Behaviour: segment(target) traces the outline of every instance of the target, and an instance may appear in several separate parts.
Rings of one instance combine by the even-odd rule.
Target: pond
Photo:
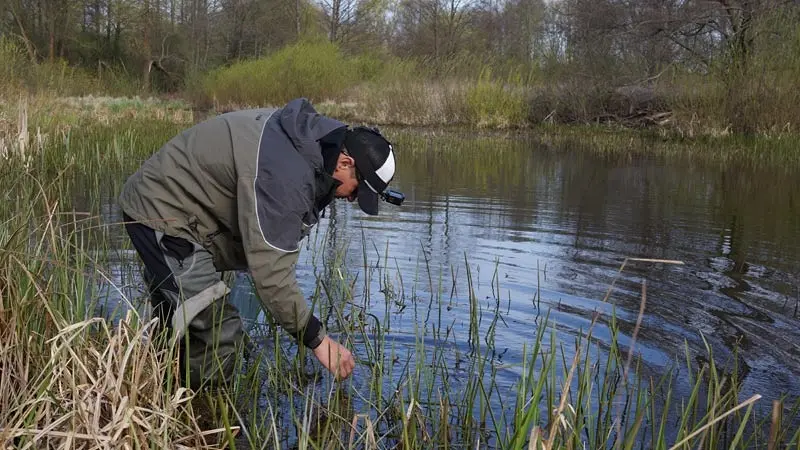
[[[800,386],[800,175],[788,168],[755,168],[747,164],[700,162],[690,158],[616,155],[581,149],[547,147],[530,134],[484,134],[475,139],[462,133],[418,130],[392,130],[386,133],[397,142],[398,173],[392,186],[407,196],[402,207],[383,203],[379,217],[366,216],[353,204],[338,200],[304,243],[297,275],[305,295],[310,298],[323,280],[339,277],[353,298],[329,292],[320,294],[352,315],[357,308],[371,314],[365,333],[350,336],[348,342],[361,362],[372,359],[378,333],[384,340],[384,401],[409,375],[409,367],[433,367],[432,393],[440,391],[443,382],[453,397],[463,396],[476,370],[487,374],[487,402],[496,415],[511,420],[525,352],[529,353],[548,317],[548,346],[558,341],[558,357],[568,368],[575,352],[575,338],[586,333],[596,312],[600,316],[592,331],[601,353],[610,347],[612,313],[619,331],[615,338],[624,353],[635,339],[634,355],[640,359],[639,373],[659,378],[674,369],[673,396],[689,395],[692,385],[685,364],[703,364],[710,348],[719,364],[726,367],[735,359],[741,384],[740,400],[760,393],[764,413],[782,395],[797,399]],[[242,273],[236,275],[232,301],[241,311],[256,337],[268,322]],[[359,363],[347,389],[359,393],[375,391],[374,365]],[[340,317],[318,306],[331,334],[339,337],[353,316]],[[274,354],[272,335],[266,330],[257,342]],[[370,410],[369,402],[354,394],[355,412]],[[111,197],[106,206],[110,218],[119,218]],[[468,364],[479,355],[489,362],[483,367]],[[417,398],[417,402],[439,402],[438,394]],[[285,336],[279,341],[290,352],[297,351]],[[475,403],[473,415],[486,414]],[[329,384],[320,383],[323,398]]]

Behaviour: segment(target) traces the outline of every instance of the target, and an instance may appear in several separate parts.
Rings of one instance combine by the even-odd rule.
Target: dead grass
[[[152,98],[96,97],[92,96],[76,97],[55,97],[48,95],[21,95],[13,99],[0,99],[0,160],[15,155],[24,161],[41,151],[48,139],[54,136],[67,134],[76,127],[127,125],[131,122],[145,120],[176,124],[193,125],[196,119],[195,114],[191,107],[183,101]]]
[[[75,225],[86,222],[84,217],[68,224],[57,197],[53,199],[57,181],[45,183],[34,182],[35,189],[15,189],[18,204],[28,206],[7,217],[0,228],[0,448],[41,449],[69,448],[86,449],[130,448],[220,448],[214,443],[230,433],[230,429],[209,429],[198,424],[198,413],[191,404],[196,394],[178,386],[175,379],[177,359],[173,351],[154,344],[149,340],[157,321],[144,322],[132,309],[116,325],[93,316],[85,298],[88,286],[98,277],[108,279],[103,269],[96,265],[90,250],[80,245]],[[30,178],[20,173],[20,179]]]
[[[145,338],[154,322],[137,327],[132,312],[113,330],[101,319],[92,319],[70,324],[58,323],[56,335],[47,340],[43,355],[30,354],[29,345],[7,325],[0,341],[0,425],[0,441],[13,444],[19,448],[71,448],[90,449],[113,448],[219,448],[212,443],[226,430],[222,429],[203,431],[194,419],[190,401],[194,395],[183,388],[168,391],[163,388],[163,375],[170,372],[164,365],[171,363]],[[9,311],[4,311],[4,324],[19,320]]]
[[[60,97],[46,94],[34,95],[21,93],[17,96],[9,98],[0,98],[0,139],[18,132],[23,116],[29,126],[51,129],[68,129],[72,127],[93,124],[113,125],[133,120],[156,120],[181,124],[194,124],[195,114],[190,105],[184,101],[157,98],[88,96],[76,97]]]

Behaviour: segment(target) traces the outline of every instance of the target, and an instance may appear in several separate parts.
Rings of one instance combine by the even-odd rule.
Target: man
[[[300,242],[318,221],[320,212],[336,197],[356,201],[366,214],[378,214],[378,201],[395,175],[395,159],[391,144],[376,130],[363,127],[351,128],[341,122],[319,115],[306,99],[294,99],[282,108],[247,110],[223,114],[196,125],[171,139],[127,180],[119,198],[129,236],[143,263],[154,312],[180,347],[182,382],[195,389],[228,381],[233,373],[234,359],[246,336],[238,310],[224,299],[230,290],[222,280],[221,271],[249,270],[262,305],[291,336],[310,349],[322,365],[341,380],[350,376],[355,360],[349,350],[329,337],[309,308],[294,278]]]

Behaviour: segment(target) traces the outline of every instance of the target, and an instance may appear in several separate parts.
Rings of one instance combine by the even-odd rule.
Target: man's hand
[[[324,366],[339,379],[343,380],[349,377],[353,370],[355,365],[355,361],[351,353],[348,349],[326,335],[320,345],[313,349],[314,354],[319,361]]]

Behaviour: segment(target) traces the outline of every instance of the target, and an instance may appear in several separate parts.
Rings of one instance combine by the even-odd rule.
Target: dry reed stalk
[[[18,106],[19,113],[18,114],[18,134],[17,139],[19,155],[24,159],[26,154],[28,139],[29,141],[28,122],[28,106],[26,97],[21,97]]]
[[[166,365],[172,363],[145,337],[153,328],[155,321],[139,326],[135,324],[134,313],[130,312],[114,330],[103,320],[95,318],[68,325],[61,323],[55,336],[46,341],[49,360],[40,371],[32,372],[30,367],[37,363],[36,356],[22,351],[22,337],[5,335],[0,350],[0,366],[4,369],[0,379],[0,387],[19,388],[12,394],[6,388],[0,398],[3,402],[3,426],[0,430],[0,441],[8,443],[25,438],[23,448],[54,448],[71,447],[83,449],[155,447],[172,448],[178,445],[204,449],[220,448],[209,442],[209,437],[219,438],[224,435],[225,429],[201,431],[194,419],[190,404],[194,394],[182,387],[169,392],[164,387],[164,374],[169,372]]]

